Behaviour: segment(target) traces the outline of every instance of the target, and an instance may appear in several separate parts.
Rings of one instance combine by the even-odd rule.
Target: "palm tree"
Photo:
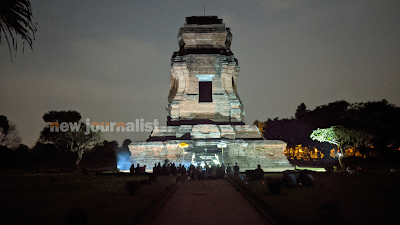
[[[12,48],[15,52],[15,57],[17,52],[17,42],[18,35],[23,41],[23,52],[25,43],[26,41],[29,45],[32,50],[33,41],[35,38],[35,32],[37,31],[36,24],[33,17],[32,12],[31,5],[29,0],[0,0],[0,44],[2,44],[5,39],[9,47],[10,54],[12,57]]]

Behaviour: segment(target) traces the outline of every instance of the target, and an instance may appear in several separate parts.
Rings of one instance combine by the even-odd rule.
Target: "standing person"
[[[263,179],[264,175],[264,171],[262,170],[259,164],[258,165],[256,170],[255,168],[255,176],[256,180],[260,180]]]
[[[226,170],[227,175],[230,175],[232,173],[232,169],[230,165],[230,163],[228,163]]]
[[[240,169],[238,165],[237,164],[236,162],[235,165],[233,169],[234,169],[234,176],[238,176],[239,175],[239,171]]]

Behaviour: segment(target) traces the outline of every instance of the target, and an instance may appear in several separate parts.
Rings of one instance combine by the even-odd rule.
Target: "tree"
[[[6,116],[0,115],[0,146],[5,146],[11,148],[17,148],[20,143],[20,138],[16,129],[16,126],[12,123],[10,123]]]
[[[298,120],[306,117],[309,111],[308,109],[307,111],[306,105],[303,103],[301,103],[296,110],[295,117]]]
[[[122,149],[130,151],[129,150],[129,146],[128,148],[129,144],[133,143],[132,142],[130,139],[126,139],[123,141],[122,148]]]
[[[26,41],[29,45],[32,50],[33,41],[35,38],[35,33],[37,30],[36,23],[32,14],[32,9],[29,0],[0,0],[0,45],[3,39],[5,38],[9,48],[10,54],[12,57],[12,49],[14,50],[16,55],[18,44],[17,38],[20,37],[23,41],[23,52],[25,43]]]
[[[94,165],[102,167],[107,166],[111,166],[112,164],[115,168],[116,166],[116,158],[115,154],[118,149],[118,142],[114,140],[115,141],[107,141],[105,139],[101,145],[97,145],[89,152],[84,154],[88,154],[82,159],[81,163],[91,164],[91,166],[95,166]]]
[[[372,134],[372,138],[371,142],[373,146],[377,149],[383,150],[383,154],[389,146],[393,149],[398,149],[400,146],[400,108],[392,104],[389,104],[386,100],[383,100],[376,102],[358,103],[352,104],[346,115],[344,119],[344,126],[351,128],[355,128],[359,130],[363,130],[364,132]]]
[[[344,155],[347,148],[355,147],[366,146],[370,145],[370,142],[372,138],[372,135],[362,131],[354,129],[350,129],[340,126],[333,126],[329,128],[321,129],[314,130],[312,134],[310,135],[311,139],[316,140],[320,142],[327,142],[338,146],[340,151]]]
[[[39,142],[46,144],[54,144],[58,149],[68,151],[76,152],[78,156],[76,161],[76,165],[79,170],[79,164],[82,158],[83,153],[90,150],[97,145],[101,145],[104,139],[102,133],[99,131],[95,132],[88,127],[87,127],[85,123],[81,123],[79,120],[81,117],[79,113],[75,111],[51,111],[48,113],[44,114],[43,119],[47,122],[51,122],[40,133]],[[71,128],[66,132],[56,131],[51,129],[51,126],[55,126],[54,121],[60,124],[63,122],[68,123]],[[76,129],[72,129],[73,126]],[[89,132],[85,131],[89,130]]]
[[[350,104],[348,102],[341,100],[343,101],[336,101],[327,105],[318,106],[307,114],[306,123],[310,124],[313,128],[313,130],[317,128],[328,128],[332,126],[337,126],[342,125],[343,121],[343,116],[345,115],[348,108]]]
[[[342,155],[339,158],[339,162],[343,170],[345,166],[342,161],[345,156],[345,150],[348,148],[353,147],[368,146],[372,138],[370,134],[359,130],[346,128],[341,126],[333,126],[329,128],[321,129],[314,130],[310,136],[312,140],[316,140],[320,142],[327,142],[331,144],[337,145]]]

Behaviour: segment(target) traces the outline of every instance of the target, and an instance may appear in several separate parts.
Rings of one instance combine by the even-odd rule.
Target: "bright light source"
[[[186,143],[180,143],[179,146],[180,148],[184,148],[188,147],[188,144]]]
[[[219,148],[223,148],[227,147],[227,144],[224,142],[222,142],[218,144],[217,147]]]

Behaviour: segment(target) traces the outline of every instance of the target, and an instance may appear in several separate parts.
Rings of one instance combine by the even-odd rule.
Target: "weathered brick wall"
[[[224,154],[223,158],[226,166],[229,162],[232,166],[237,162],[242,170],[249,169],[255,169],[259,163],[262,168],[280,168],[284,169],[292,167],[284,155],[284,151],[286,147],[286,143],[281,141],[271,140],[257,140],[253,141],[235,140],[230,140],[228,141],[224,141],[228,146],[223,150]],[[134,142],[129,145],[129,148],[131,152],[131,162],[135,164],[146,165],[149,169],[156,163],[160,162],[163,163],[165,159],[167,159],[177,164],[182,163],[183,155],[185,153],[185,159],[190,161],[192,154],[191,149],[198,148],[214,148],[222,141],[216,140],[211,140],[197,141],[191,140],[185,141],[171,140],[173,141],[159,142]],[[183,142],[189,144],[189,147],[184,150],[178,146]]]
[[[217,122],[244,122],[244,115],[243,106],[237,93],[237,79],[239,71],[239,66],[237,61],[231,53],[227,54],[224,52],[220,54],[210,54],[194,53],[176,54],[172,57],[170,93],[168,97],[169,103],[167,109],[168,115],[172,121],[202,119],[207,119]],[[225,49],[229,48],[225,44],[228,32],[230,34],[224,24],[201,25],[191,24],[185,24],[178,36],[178,40],[184,49],[201,49],[206,48]],[[199,102],[199,79],[207,75],[212,82],[212,102]]]

